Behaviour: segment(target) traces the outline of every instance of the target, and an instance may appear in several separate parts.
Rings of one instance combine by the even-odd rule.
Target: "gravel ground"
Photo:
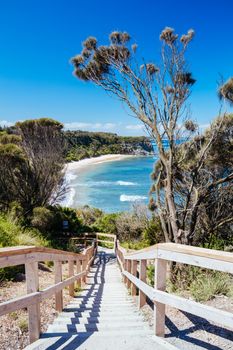
[[[21,310],[5,315],[0,318],[0,350],[15,350],[22,349],[29,344],[27,320],[28,315],[26,309]],[[26,285],[25,280],[21,282],[5,282],[0,284],[0,303],[12,299],[12,298],[26,294]],[[55,308],[55,303],[54,298],[44,300],[41,304],[41,328],[42,332],[46,331],[48,326],[54,319],[57,315]],[[40,291],[54,283],[54,274],[51,268],[46,271],[39,269],[39,277]],[[68,290],[66,287],[63,291],[64,306],[69,302],[71,298],[68,294]],[[67,264],[63,264],[63,276],[68,276],[68,268]]]
[[[202,349],[215,350],[233,350],[233,331],[214,324],[209,322],[206,319],[166,306],[166,327],[165,336],[168,341],[179,349],[184,350],[198,350]],[[222,296],[218,296],[205,304],[233,313],[233,299]],[[142,308],[142,312],[146,320],[148,320],[151,326],[153,326],[153,306],[146,305]]]

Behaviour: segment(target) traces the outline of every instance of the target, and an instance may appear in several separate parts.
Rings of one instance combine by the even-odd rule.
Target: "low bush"
[[[35,229],[31,228],[24,228],[18,224],[12,221],[11,217],[6,216],[0,216],[0,247],[19,246],[25,245],[32,246],[30,245],[37,246],[49,246],[49,241],[45,239],[39,231]],[[24,272],[23,266],[13,266],[15,267],[0,268],[0,281],[4,280],[8,280],[15,279],[18,273]]]
[[[94,231],[101,232],[103,232],[111,234],[117,234],[116,219],[121,215],[117,213],[112,213],[110,214],[104,214],[98,218],[92,227],[93,227]]]
[[[191,294],[196,301],[203,302],[207,301],[213,298],[217,295],[230,295],[233,288],[233,282],[228,274],[215,271],[216,272],[210,271],[212,272],[201,273],[191,284],[189,289]]]

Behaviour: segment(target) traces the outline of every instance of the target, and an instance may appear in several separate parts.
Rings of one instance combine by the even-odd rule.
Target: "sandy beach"
[[[141,157],[132,155],[112,154],[109,154],[98,157],[85,159],[66,164],[65,171],[65,178],[68,191],[61,205],[65,207],[73,207],[75,208],[87,205],[100,208],[105,211],[110,212],[114,212],[124,210],[130,208],[130,202],[139,201],[146,201],[148,189],[150,185],[150,179],[149,175],[151,171],[153,160],[149,157]]]
[[[97,157],[89,158],[78,161],[75,161],[67,164],[66,167],[66,172],[68,172],[74,170],[83,170],[89,167],[89,166],[93,166],[93,165],[107,162],[112,161],[116,161],[125,159],[129,158],[134,157],[134,155],[130,155],[114,154],[107,154],[109,155],[104,155]]]

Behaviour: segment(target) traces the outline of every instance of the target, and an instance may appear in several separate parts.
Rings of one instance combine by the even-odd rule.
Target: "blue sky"
[[[121,0],[116,1],[40,0],[10,0],[6,1],[0,0],[0,120],[3,125],[30,118],[49,117],[62,121],[66,127],[81,129],[109,131],[132,135],[142,134],[143,132],[137,120],[127,114],[120,102],[110,97],[103,91],[90,83],[84,83],[72,77],[72,67],[68,60],[80,51],[82,41],[89,35],[95,35],[102,44],[107,43],[108,34],[115,29],[129,32],[146,59],[151,60],[158,55],[160,45],[158,37],[162,29],[166,26],[174,27],[181,34],[192,27],[196,33],[195,39],[190,48],[188,56],[190,67],[197,82],[194,87],[191,102],[192,116],[202,125],[208,124],[218,113],[219,104],[216,94],[217,83],[220,73],[226,79],[233,75],[233,28],[232,24],[233,0],[214,1],[206,0],[175,1]]]

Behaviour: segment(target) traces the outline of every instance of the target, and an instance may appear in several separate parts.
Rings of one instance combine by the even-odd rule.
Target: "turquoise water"
[[[70,190],[66,199],[66,205],[75,208],[85,205],[88,205],[99,208],[107,212],[113,212],[129,210],[134,202],[141,202],[147,204],[149,199],[149,193],[151,184],[150,175],[153,169],[153,165],[156,160],[152,157],[134,157],[118,161],[112,161],[89,166],[86,170],[81,172],[77,170],[73,170],[68,173]]]

